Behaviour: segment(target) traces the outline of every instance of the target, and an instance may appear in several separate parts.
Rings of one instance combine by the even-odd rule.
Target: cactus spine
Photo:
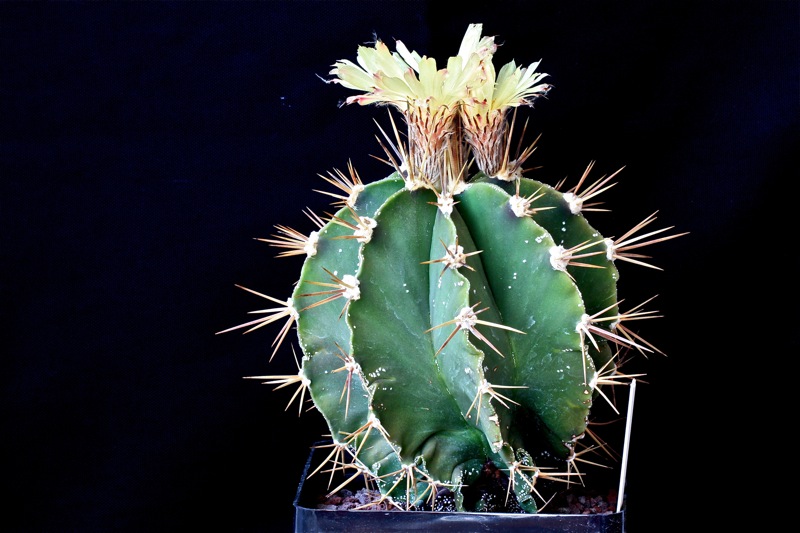
[[[441,486],[453,489],[460,510],[471,510],[460,489],[474,483],[487,460],[508,476],[508,489],[523,510],[535,513],[543,498],[535,483],[542,478],[569,480],[578,473],[579,440],[588,432],[587,421],[601,386],[626,382],[617,368],[619,353],[630,348],[646,353],[658,350],[625,326],[627,320],[654,316],[640,307],[621,313],[617,296],[617,259],[647,265],[631,249],[678,236],[653,237],[671,228],[634,236],[656,218],[648,217],[620,240],[605,239],[586,221],[583,202],[610,187],[611,175],[580,191],[592,165],[570,192],[522,176],[522,167],[534,146],[511,156],[510,143],[514,112],[550,91],[535,63],[521,68],[512,61],[496,73],[491,59],[496,49],[493,37],[481,37],[481,24],[470,25],[457,55],[450,58],[445,69],[437,69],[435,60],[409,51],[399,40],[393,54],[383,42],[358,48],[358,64],[345,60],[334,63],[331,82],[360,92],[346,103],[387,104],[403,113],[408,139],[403,142],[395,124],[379,140],[394,171],[387,177],[364,185],[353,166],[322,177],[337,188],[334,213],[323,218],[307,212],[317,229],[308,235],[280,225],[268,244],[285,249],[279,256],[305,255],[298,283],[286,302],[260,294],[279,306],[265,310],[266,317],[228,329],[255,328],[284,319],[272,355],[294,327],[303,356],[297,376],[256,376],[280,387],[296,384],[301,399],[307,392],[327,422],[332,439],[328,465],[350,477],[364,475],[379,487],[386,500],[406,510],[434,500]]]

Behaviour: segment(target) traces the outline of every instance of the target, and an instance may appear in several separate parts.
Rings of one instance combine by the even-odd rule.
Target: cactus
[[[363,476],[380,489],[385,501],[405,510],[431,505],[443,487],[452,490],[458,510],[476,510],[476,504],[464,496],[488,463],[503,476],[508,496],[525,512],[537,512],[546,500],[537,482],[586,483],[580,464],[583,453],[599,446],[581,444],[581,440],[600,442],[588,426],[593,404],[607,399],[601,388],[631,382],[619,369],[624,352],[660,352],[625,323],[656,316],[642,304],[622,312],[617,292],[618,260],[651,267],[637,248],[684,234],[664,235],[670,228],[641,233],[655,218],[655,212],[619,239],[604,238],[583,216],[594,209],[587,201],[611,187],[617,172],[586,185],[592,164],[569,192],[524,176],[522,167],[537,144],[512,154],[511,143],[517,109],[545,96],[551,88],[535,62],[523,68],[510,61],[497,72],[491,62],[497,47],[493,37],[482,36],[481,24],[471,24],[457,53],[439,70],[435,60],[410,51],[398,40],[394,53],[381,41],[357,48],[358,63],[342,60],[335,62],[328,81],[358,92],[344,103],[387,105],[391,128],[379,128],[378,141],[392,170],[387,177],[365,184],[352,165],[320,176],[337,190],[328,193],[336,212],[323,215],[305,211],[316,229],[308,235],[282,225],[266,242],[281,249],[279,257],[304,256],[300,277],[286,301],[245,289],[276,304],[262,318],[224,330],[253,329],[284,321],[272,346],[272,357],[294,328],[302,354],[298,375],[253,376],[277,387],[298,386],[292,398],[302,406],[308,394],[330,429],[331,442],[326,464],[349,480]],[[404,142],[390,111],[401,112],[406,128]]]

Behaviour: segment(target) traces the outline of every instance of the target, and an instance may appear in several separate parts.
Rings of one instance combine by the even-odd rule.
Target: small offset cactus
[[[633,380],[619,370],[620,357],[629,351],[660,352],[631,329],[627,322],[656,316],[642,304],[622,312],[617,292],[618,260],[654,268],[638,248],[684,234],[664,235],[670,228],[641,233],[656,217],[651,214],[619,239],[604,238],[583,216],[587,211],[600,211],[588,201],[612,186],[616,173],[586,185],[592,164],[569,192],[523,176],[523,167],[536,145],[512,153],[511,140],[517,108],[531,105],[551,89],[535,62],[523,68],[510,61],[496,73],[492,60],[497,47],[493,37],[481,37],[482,25],[470,24],[458,52],[439,70],[434,59],[410,51],[398,40],[394,53],[382,42],[358,47],[357,62],[337,60],[327,81],[358,92],[345,103],[386,105],[402,114],[407,130],[403,139],[390,112],[391,128],[379,128],[378,141],[393,172],[383,179],[364,184],[353,166],[321,176],[333,187],[335,214],[305,213],[317,228],[308,235],[282,225],[266,242],[283,250],[277,256],[303,256],[304,262],[292,294],[285,300],[250,291],[275,303],[259,319],[225,330],[252,329],[283,321],[272,348],[272,356],[295,328],[302,355],[298,375],[254,376],[279,388],[295,385],[301,411],[307,394],[326,420],[332,441],[326,465],[352,479],[362,476],[380,490],[385,501],[404,510],[429,506],[443,487],[451,489],[458,510],[476,510],[476,503],[463,496],[488,465],[501,474],[520,511],[537,512],[546,500],[537,481],[589,484],[579,466],[584,452],[604,446],[588,426],[593,403],[609,399],[600,389]]]

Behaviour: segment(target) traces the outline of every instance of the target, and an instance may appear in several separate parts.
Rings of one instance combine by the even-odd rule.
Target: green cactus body
[[[433,501],[440,487],[450,487],[460,510],[473,510],[464,493],[489,463],[508,477],[508,490],[523,511],[537,512],[536,483],[545,467],[562,466],[566,477],[576,473],[577,444],[586,433],[591,410],[605,376],[614,376],[619,362],[611,345],[653,351],[636,342],[642,339],[623,327],[617,301],[617,258],[643,257],[625,253],[625,242],[606,239],[585,220],[577,187],[567,193],[522,175],[521,166],[533,148],[510,160],[507,148],[511,133],[506,122],[507,109],[532,102],[550,89],[533,69],[506,65],[496,75],[492,64],[493,38],[480,38],[481,25],[471,25],[458,56],[449,59],[447,70],[437,71],[433,60],[408,51],[400,42],[394,55],[379,40],[373,48],[359,47],[359,66],[344,60],[334,66],[335,82],[367,94],[349,98],[348,103],[389,103],[401,110],[408,126],[408,141],[384,150],[395,173],[364,186],[351,169],[352,182],[336,180],[348,196],[339,196],[338,211],[324,220],[317,217],[319,231],[304,239],[291,230],[284,239],[268,241],[307,256],[290,300],[265,319],[241,325],[257,327],[283,316],[289,317],[276,342],[282,340],[294,320],[303,357],[298,377],[274,376],[272,383],[300,383],[326,420],[333,442],[330,467],[351,477],[364,476],[379,487],[386,499],[407,510]],[[471,151],[479,168],[467,178],[465,156]],[[348,450],[349,461],[335,450]]]
[[[616,284],[619,274],[614,262],[609,258],[603,237],[587,222],[586,218],[572,213],[565,195],[548,185],[535,180],[521,179],[519,183],[519,196],[526,197],[541,194],[538,203],[551,209],[537,211],[531,215],[533,219],[549,232],[556,244],[568,248],[586,243],[597,243],[587,250],[603,252],[585,257],[582,261],[598,268],[590,268],[568,266],[567,270],[579,288],[585,305],[585,312],[590,315],[601,313],[607,316],[615,316],[618,312]],[[607,342],[602,338],[596,340],[597,348],[593,343],[589,343],[589,352],[597,368],[604,368],[612,359],[612,354]],[[510,194],[515,194],[515,184],[500,181],[499,185]],[[484,175],[481,180],[488,180]]]
[[[510,195],[494,183],[474,182],[456,197],[458,203],[449,217],[436,207],[436,196],[429,190],[408,191],[400,178],[391,177],[365,186],[353,212],[376,220],[369,242],[359,242],[345,226],[330,220],[321,231],[316,255],[307,259],[292,299],[299,310],[298,331],[304,354],[303,373],[310,381],[312,398],[327,420],[334,438],[342,442],[375,419],[388,437],[376,429],[369,434],[370,446],[360,446],[359,435],[352,441],[365,465],[388,462],[382,469],[395,473],[401,464],[417,464],[429,479],[441,484],[462,484],[464,473],[490,458],[507,471],[525,444],[525,436],[514,430],[518,416],[536,422],[540,436],[552,444],[551,453],[567,456],[575,437],[584,433],[595,374],[594,361],[584,356],[582,339],[576,328],[586,310],[578,287],[568,274],[550,265],[550,249],[557,244],[551,235],[531,217],[517,217],[509,206]],[[329,296],[316,284],[331,282],[329,273],[354,275],[358,281],[358,299],[343,298],[304,309]],[[437,327],[453,320],[465,307],[482,310],[477,319],[519,331],[474,324],[484,341],[455,324]],[[456,241],[469,256],[466,268],[450,268],[437,262]],[[519,502],[535,510],[528,483],[515,483]],[[491,402],[491,393],[479,392],[485,381],[492,385],[518,388],[498,389],[508,400]],[[357,364],[353,373],[335,370],[344,368],[342,355],[350,355]],[[354,219],[349,207],[335,214],[337,220]],[[383,479],[382,485],[392,487],[402,473]],[[554,200],[561,194],[552,190]]]
[[[292,298],[296,309],[305,309],[298,313],[297,328],[299,341],[304,354],[301,372],[313,384],[310,389],[313,402],[325,416],[334,438],[345,443],[348,435],[354,435],[370,423],[371,409],[369,383],[359,366],[350,371],[345,365],[352,351],[352,337],[341,299],[322,305],[313,305],[327,296],[303,296],[319,292],[318,286],[308,282],[331,283],[329,273],[340,276],[357,274],[362,244],[352,238],[353,230],[344,225],[329,221],[320,231],[315,254],[307,258],[302,269],[300,282],[296,285]],[[403,179],[389,177],[382,181],[367,185],[353,208],[345,207],[337,212],[338,220],[350,221],[355,213],[373,215],[390,196],[403,187]],[[400,467],[395,450],[376,430],[359,434],[368,440],[361,459],[368,466],[389,462],[389,466]]]

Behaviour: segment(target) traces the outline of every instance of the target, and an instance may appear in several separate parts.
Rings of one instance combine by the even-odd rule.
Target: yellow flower
[[[509,181],[518,178],[521,174],[521,166],[529,154],[528,150],[515,160],[510,160],[507,148],[510,134],[506,117],[508,110],[523,105],[532,105],[536,98],[546,95],[551,86],[540,81],[549,74],[536,72],[540,62],[535,62],[526,67],[519,67],[513,60],[503,66],[497,75],[491,61],[484,63],[487,75],[485,83],[475,86],[470,93],[470,97],[464,100],[460,109],[465,141],[471,146],[475,161],[480,170],[491,177]]]
[[[345,59],[337,61],[329,73],[335,77],[329,81],[364,93],[347,98],[345,103],[372,104],[393,104],[405,113],[411,107],[428,109],[435,114],[441,106],[455,111],[457,104],[469,97],[471,91],[486,83],[488,76],[487,63],[491,66],[491,58],[496,48],[493,37],[481,37],[482,24],[473,24],[468,27],[457,56],[449,57],[446,68],[438,70],[436,60],[409,50],[401,40],[396,42],[396,52],[391,52],[386,44],[378,40],[373,47],[359,46],[357,52],[357,64]]]
[[[475,88],[465,110],[470,115],[488,115],[495,111],[505,112],[510,108],[522,105],[531,105],[536,98],[546,95],[551,85],[539,82],[549,74],[536,72],[540,62],[535,62],[526,67],[518,67],[513,60],[502,67],[495,80],[495,73],[492,64],[488,65],[489,78],[487,83]]]
[[[532,63],[527,67],[518,67],[513,60],[496,72],[492,60],[497,48],[493,36],[482,36],[483,24],[469,24],[457,54],[449,58],[445,68],[438,69],[436,60],[409,50],[402,41],[396,41],[396,51],[392,52],[380,39],[372,46],[358,46],[356,63],[345,59],[337,61],[329,73],[333,78],[327,81],[361,92],[346,99],[345,104],[391,104],[403,113],[408,127],[409,161],[405,162],[409,187],[430,186],[439,191],[443,190],[443,175],[457,176],[465,155],[462,140],[471,146],[479,168],[490,176],[511,179],[518,174],[520,162],[503,161],[507,127],[505,118],[508,109],[523,105],[531,105],[535,99],[547,93],[550,86],[540,81],[548,75],[536,72],[539,62]],[[464,137],[458,134],[461,124],[464,128]]]

